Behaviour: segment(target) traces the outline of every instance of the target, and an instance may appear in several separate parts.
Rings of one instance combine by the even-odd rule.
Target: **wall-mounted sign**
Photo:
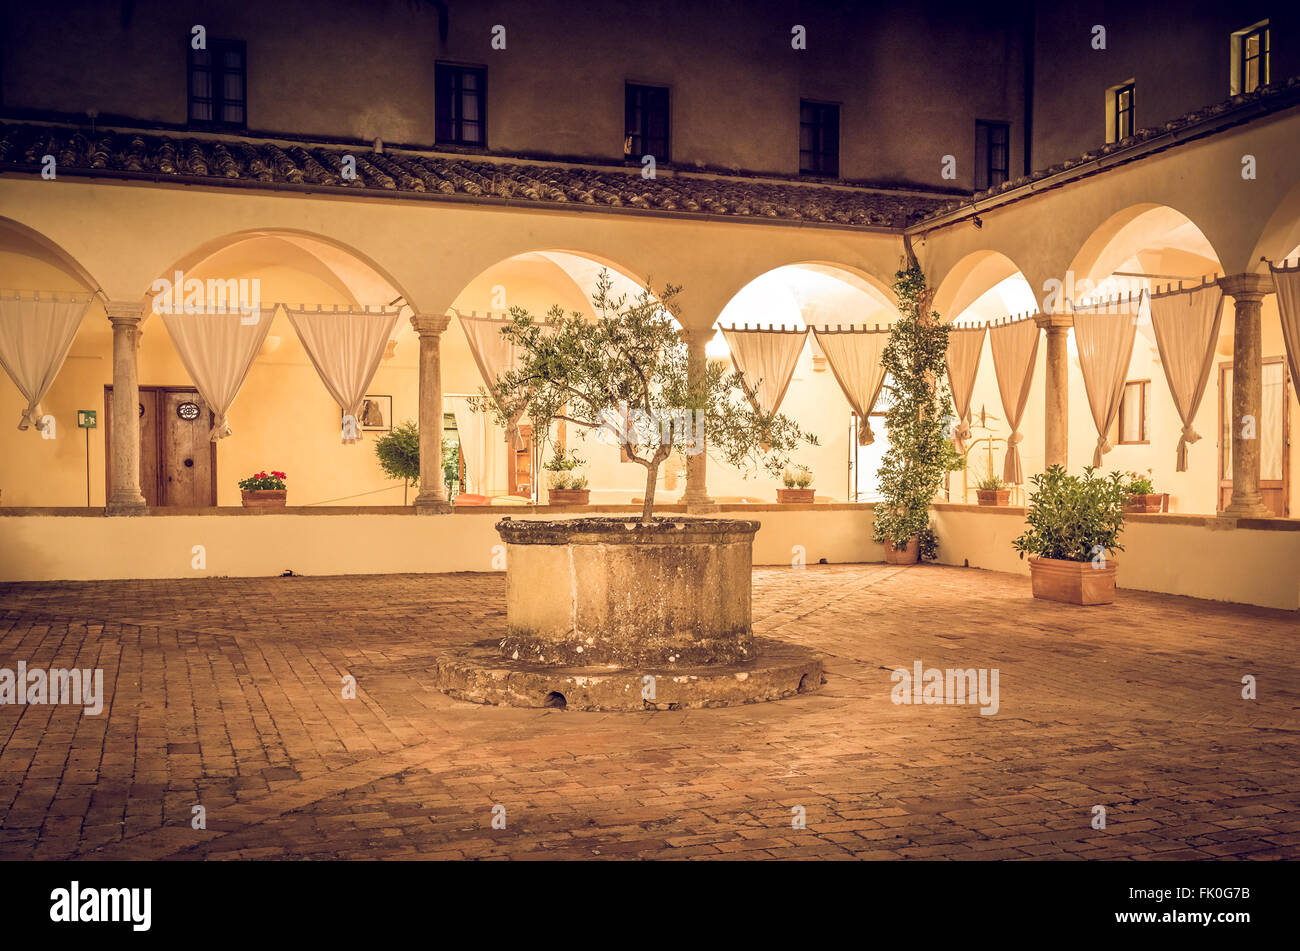
[[[97,411],[93,410],[79,410],[77,413],[77,424],[79,428],[91,429],[97,427]]]
[[[199,405],[193,402],[187,401],[178,404],[176,410],[178,417],[184,420],[191,421],[198,419],[200,413],[200,409]]]

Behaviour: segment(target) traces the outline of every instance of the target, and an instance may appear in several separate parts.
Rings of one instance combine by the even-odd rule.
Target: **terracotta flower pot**
[[[286,506],[287,489],[262,489],[260,490],[241,490],[242,507],[282,507]]]
[[[588,505],[590,489],[548,489],[548,502],[552,505]]]
[[[1129,496],[1129,501],[1125,508],[1125,512],[1136,513],[1157,513],[1161,511],[1165,503],[1166,494],[1161,493],[1153,493],[1149,494],[1133,494]]]
[[[1011,489],[999,490],[991,490],[977,489],[977,501],[979,506],[1005,506],[1009,505]]]
[[[779,503],[811,503],[815,501],[815,490],[811,488],[781,488],[777,490],[777,499]]]
[[[884,543],[886,564],[916,564],[919,560],[919,539],[914,535],[902,549],[896,548],[888,539]]]
[[[1095,605],[1112,603],[1115,599],[1116,561],[1107,558],[1102,566],[1089,561],[1080,562],[1064,560],[1030,557],[1029,562],[1033,597],[1079,605]]]

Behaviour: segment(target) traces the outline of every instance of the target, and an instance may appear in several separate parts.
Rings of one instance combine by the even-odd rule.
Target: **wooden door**
[[[1261,456],[1260,491],[1263,502],[1274,516],[1289,517],[1289,461],[1290,431],[1288,382],[1285,363],[1281,356],[1262,360],[1262,384],[1261,417],[1257,426]],[[1223,511],[1232,500],[1231,435],[1232,365],[1224,362],[1220,367],[1219,445],[1219,510]]]
[[[200,507],[215,505],[215,447],[210,438],[212,423],[211,413],[196,390],[169,389],[161,393],[160,432],[161,453],[160,470],[162,505],[171,506]]]
[[[140,486],[147,505],[154,507],[161,505],[160,496],[159,462],[160,454],[158,431],[159,404],[157,388],[140,387],[139,396],[140,456]],[[105,421],[105,471],[106,499],[111,498],[113,490],[111,455],[112,396],[113,388],[106,385],[103,417]]]
[[[216,461],[215,446],[210,440],[212,416],[196,390],[179,387],[141,386],[139,390],[140,460],[140,490],[150,507],[167,506],[203,507],[216,505]],[[111,453],[111,409],[112,386],[105,386],[105,453]],[[112,494],[112,473],[110,464],[105,467],[107,498]]]

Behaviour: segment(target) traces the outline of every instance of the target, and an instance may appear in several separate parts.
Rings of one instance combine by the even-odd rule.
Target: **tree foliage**
[[[687,455],[708,449],[727,463],[750,471],[761,467],[779,476],[800,441],[817,442],[785,416],[760,412],[745,398],[742,375],[708,364],[696,382],[688,379],[687,350],[674,323],[680,287],[666,286],[656,294],[647,283],[633,296],[614,293],[611,274],[601,271],[593,294],[594,320],[555,305],[541,321],[521,307],[510,308],[511,321],[501,332],[519,349],[520,361],[496,381],[490,399],[480,403],[506,427],[525,410],[538,434],[548,433],[552,421],[563,420],[594,433],[600,441],[623,444],[630,460],[647,469],[642,521],[651,520],[658,469],[675,448]]]
[[[897,273],[894,288],[901,316],[891,327],[889,339],[882,354],[882,365],[891,381],[886,421],[890,444],[878,473],[880,491],[885,498],[875,506],[874,539],[902,548],[916,535],[921,557],[935,559],[938,543],[930,522],[929,507],[942,486],[945,473],[962,468],[963,462],[947,433],[954,413],[946,380],[946,356],[949,330],[935,312],[925,313],[930,298],[923,271],[915,264]]]
[[[1073,561],[1091,561],[1100,554],[1124,550],[1118,541],[1124,523],[1124,507],[1128,500],[1129,490],[1121,473],[1113,472],[1103,477],[1095,475],[1092,467],[1085,467],[1083,477],[1068,475],[1061,465],[1053,465],[1044,473],[1035,474],[1029,478],[1034,487],[1026,514],[1027,530],[1012,543],[1023,559],[1026,553],[1044,558]]]
[[[381,470],[390,478],[403,480],[405,486],[418,485],[420,474],[420,451],[418,426],[414,421],[408,420],[377,439],[375,443],[375,451]]]

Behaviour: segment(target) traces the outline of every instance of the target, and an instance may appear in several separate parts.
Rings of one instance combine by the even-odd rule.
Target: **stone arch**
[[[1141,266],[1159,268],[1150,272],[1168,278],[1180,277],[1190,279],[1209,276],[1203,269],[1208,265],[1222,273],[1222,257],[1201,228],[1188,216],[1176,208],[1165,204],[1146,202],[1131,205],[1112,214],[1091,232],[1071,261],[1069,271],[1075,282],[1088,281],[1099,284],[1122,270],[1125,262],[1143,255],[1149,262]]]
[[[65,275],[70,285],[75,284],[77,290],[96,291],[101,288],[98,280],[71,254],[60,245],[35,229],[7,217],[0,217],[0,251],[23,255]],[[61,288],[33,287],[10,288],[21,290],[70,290],[75,288],[70,286]],[[7,275],[0,274],[0,284],[7,287],[12,283]],[[19,283],[27,279],[14,276]]]
[[[175,273],[204,272],[223,265],[244,269],[250,265],[249,257],[265,256],[272,266],[286,266],[313,273],[336,291],[341,303],[373,306],[390,303],[399,298],[418,311],[418,305],[394,276],[361,251],[334,238],[308,231],[282,228],[241,230],[206,241],[182,255],[157,273],[157,279],[172,280]],[[151,295],[151,286],[143,296]]]
[[[935,292],[933,307],[947,323],[958,320],[970,307],[982,305],[984,310],[979,316],[988,319],[1036,309],[1036,295],[1024,272],[1011,257],[997,250],[986,249],[971,252],[963,256],[948,269]]]
[[[1268,267],[1261,258],[1267,258],[1276,264],[1288,256],[1294,257],[1300,247],[1300,182],[1297,182],[1282,198],[1261,232],[1252,252],[1248,266],[1251,271],[1263,272]]]

